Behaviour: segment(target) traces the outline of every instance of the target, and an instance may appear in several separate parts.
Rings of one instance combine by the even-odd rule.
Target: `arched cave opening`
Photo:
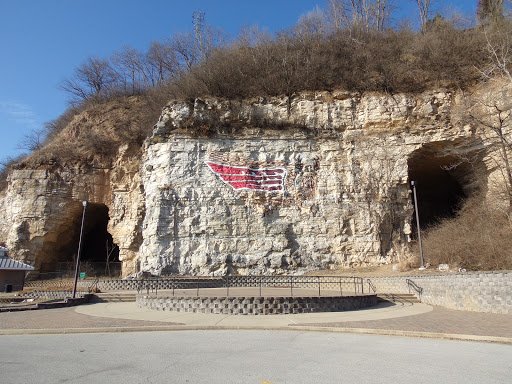
[[[107,227],[109,219],[108,208],[105,204],[93,204],[89,203],[87,207],[84,223],[84,230],[82,244],[81,261],[96,262],[119,262],[119,248],[113,241],[112,235],[108,232]]]
[[[86,274],[101,275],[115,273],[120,269],[120,265],[114,266],[111,262],[119,262],[119,250],[107,228],[109,220],[108,208],[105,204],[89,203],[86,207],[83,232],[81,258],[82,270],[87,269]],[[45,277],[47,273],[70,273],[74,272],[79,241],[83,210],[82,204],[74,201],[66,211],[68,216],[61,218],[61,223],[47,240],[44,250],[46,260],[41,264],[40,271]]]
[[[466,152],[462,155],[444,145],[434,143],[423,147],[412,153],[408,161],[408,172],[410,181],[416,181],[416,188],[420,225],[422,229],[434,226],[444,219],[455,217],[463,202],[474,192],[477,185],[475,175],[475,161],[476,155]],[[413,238],[417,237],[415,213],[412,222],[414,227],[412,234]],[[471,163],[468,159],[472,159]]]

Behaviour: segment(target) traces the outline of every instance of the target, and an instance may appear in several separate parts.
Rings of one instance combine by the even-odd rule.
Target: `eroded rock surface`
[[[109,207],[108,229],[119,249],[125,275],[140,269],[156,274],[175,273],[204,275],[298,273],[344,265],[370,265],[397,261],[409,246],[413,209],[410,195],[408,161],[426,145],[441,152],[446,148],[461,152],[480,144],[474,129],[458,118],[454,111],[461,108],[458,97],[447,91],[433,91],[416,95],[408,94],[391,95],[373,94],[362,96],[339,92],[304,93],[290,98],[264,98],[240,101],[197,99],[194,103],[174,102],[166,106],[143,150],[122,147],[112,165],[105,167],[79,164],[74,167],[14,170],[10,175],[8,188],[0,198],[1,213],[0,240],[5,239],[13,256],[37,267],[43,262],[71,258],[69,245],[77,240],[82,199]]]
[[[417,95],[372,95],[360,98],[343,93],[304,94],[293,99],[275,98],[239,102],[212,100],[196,100],[194,104],[172,103],[166,107],[144,151],[142,178],[145,191],[146,211],[140,255],[142,268],[157,274],[162,272],[223,275],[229,273],[303,273],[314,269],[387,263],[396,258],[407,248],[411,232],[412,209],[408,176],[408,159],[422,144],[436,142],[442,145],[473,136],[471,130],[451,122],[452,94],[443,91]],[[204,128],[209,137],[200,137],[185,132],[189,126]],[[282,129],[260,129],[269,126]]]

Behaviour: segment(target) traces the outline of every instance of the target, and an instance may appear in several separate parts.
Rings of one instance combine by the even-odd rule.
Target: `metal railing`
[[[408,286],[409,292],[410,294],[412,289],[413,290],[417,293],[419,301],[421,302],[422,300],[423,288],[418,286],[416,283],[409,279],[406,279],[406,282]]]
[[[80,272],[85,272],[87,277],[108,277],[112,278],[121,277],[122,273],[122,262],[93,262],[85,261],[80,263]],[[73,277],[75,273],[75,268],[76,264],[73,262],[54,262],[50,263],[41,263],[38,276],[37,278],[43,280],[55,278],[64,278]]]
[[[338,292],[341,297],[347,291],[354,294],[365,294],[365,283],[363,278],[355,277],[313,276],[272,276],[254,275],[252,276],[228,276],[216,278],[200,277],[188,277],[178,276],[163,278],[152,278],[137,280],[137,293],[147,292],[148,296],[150,292],[158,295],[158,290],[171,290],[174,297],[177,289],[182,289],[195,290],[198,297],[201,290],[209,288],[222,288],[226,290],[226,294],[228,297],[232,288],[257,288],[260,296],[262,297],[266,288],[285,288],[290,290],[290,294],[293,298],[298,289],[313,289],[321,296],[322,292],[329,291],[330,295],[334,291]],[[370,285],[366,293],[371,293],[372,285]]]
[[[369,291],[372,290],[373,292],[374,293],[378,292],[377,291],[376,287],[370,279],[367,279],[367,280]]]
[[[96,278],[87,288],[88,292],[91,293],[95,293],[99,291],[98,287],[99,279],[100,278]]]

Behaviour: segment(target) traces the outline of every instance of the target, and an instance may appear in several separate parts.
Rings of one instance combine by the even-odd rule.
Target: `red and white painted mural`
[[[221,181],[228,185],[237,193],[239,197],[248,200],[253,206],[256,212],[264,213],[278,206],[288,206],[295,205],[300,209],[301,213],[308,214],[314,210],[317,191],[317,174],[320,168],[320,161],[318,157],[304,159],[299,155],[295,156],[292,163],[281,161],[262,162],[243,159],[236,155],[216,152],[209,152],[205,164]]]
[[[287,174],[287,170],[284,168],[255,168],[225,165],[207,161],[206,163],[209,167],[222,181],[231,186],[234,190],[245,189],[267,192],[285,192],[285,181]]]

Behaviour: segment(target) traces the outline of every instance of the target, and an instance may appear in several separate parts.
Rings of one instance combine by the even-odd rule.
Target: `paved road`
[[[281,384],[288,383],[433,383],[487,383],[509,383],[512,376],[512,346],[508,345],[440,340],[400,338],[385,336],[306,332],[250,331],[183,331],[179,332],[149,332],[93,334],[0,336],[0,371],[3,384],[32,383],[207,383]]]

